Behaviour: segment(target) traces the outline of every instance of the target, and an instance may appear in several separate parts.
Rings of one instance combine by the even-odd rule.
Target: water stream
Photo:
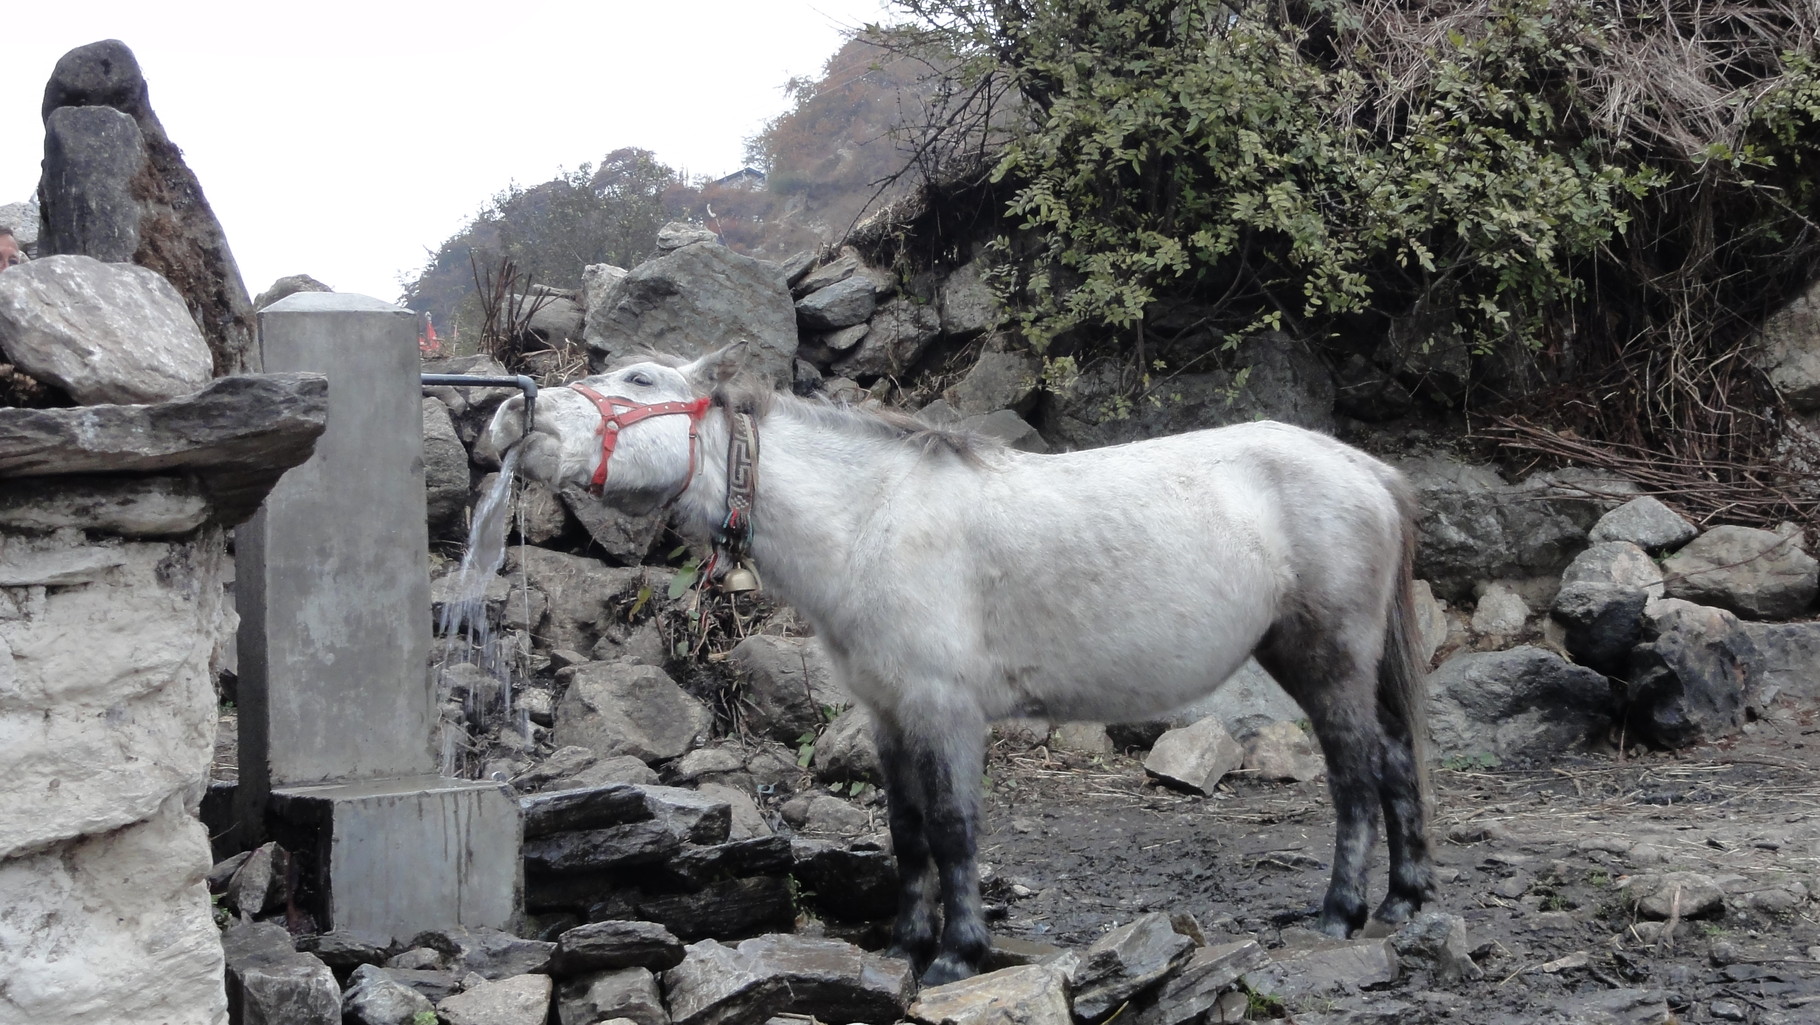
[[[507,452],[498,476],[474,508],[467,548],[462,563],[449,582],[435,629],[442,640],[436,661],[439,707],[446,706],[458,673],[464,674],[462,722],[444,720],[441,741],[441,769],[444,776],[474,776],[480,768],[477,758],[466,757],[476,746],[472,734],[484,734],[492,724],[509,724],[529,740],[530,726],[527,715],[513,713],[512,692],[515,648],[501,643],[488,612],[488,589],[503,564],[514,505],[512,498],[521,448]],[[495,683],[498,700],[489,700],[484,690],[474,684],[473,672],[457,670],[469,664]],[[521,586],[518,590],[528,603],[528,592]]]

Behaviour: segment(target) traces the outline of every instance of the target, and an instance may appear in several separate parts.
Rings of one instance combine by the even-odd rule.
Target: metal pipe
[[[490,376],[455,374],[421,374],[422,386],[487,387],[515,387],[521,390],[525,398],[525,405],[523,429],[527,436],[532,430],[538,386],[534,380],[527,375],[505,376]]]

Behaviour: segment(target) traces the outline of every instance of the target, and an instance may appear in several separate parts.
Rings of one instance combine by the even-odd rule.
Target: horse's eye
[[[627,381],[633,385],[643,387],[648,387],[654,384],[653,380],[648,374],[641,372],[633,372],[627,375]]]

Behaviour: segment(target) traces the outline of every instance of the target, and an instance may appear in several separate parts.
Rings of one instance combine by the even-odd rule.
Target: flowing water
[[[484,734],[492,723],[509,724],[528,739],[530,727],[527,716],[515,713],[511,702],[514,649],[502,645],[488,614],[487,589],[503,565],[513,508],[511,500],[521,448],[507,452],[497,478],[475,507],[465,556],[445,595],[436,630],[443,639],[438,659],[438,705],[447,705],[455,666],[472,665],[497,684],[498,701],[491,701],[474,685],[465,686],[462,722],[444,721],[442,739],[442,771],[445,776],[470,775],[477,769],[476,759],[462,757],[476,747],[468,729]]]

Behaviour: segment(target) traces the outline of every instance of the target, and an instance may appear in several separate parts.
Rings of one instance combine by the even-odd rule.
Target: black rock
[[[663,970],[681,963],[684,957],[683,943],[659,923],[644,921],[602,921],[570,928],[557,939],[555,951],[550,960],[550,971],[553,976],[564,979],[602,970],[636,967]]]

